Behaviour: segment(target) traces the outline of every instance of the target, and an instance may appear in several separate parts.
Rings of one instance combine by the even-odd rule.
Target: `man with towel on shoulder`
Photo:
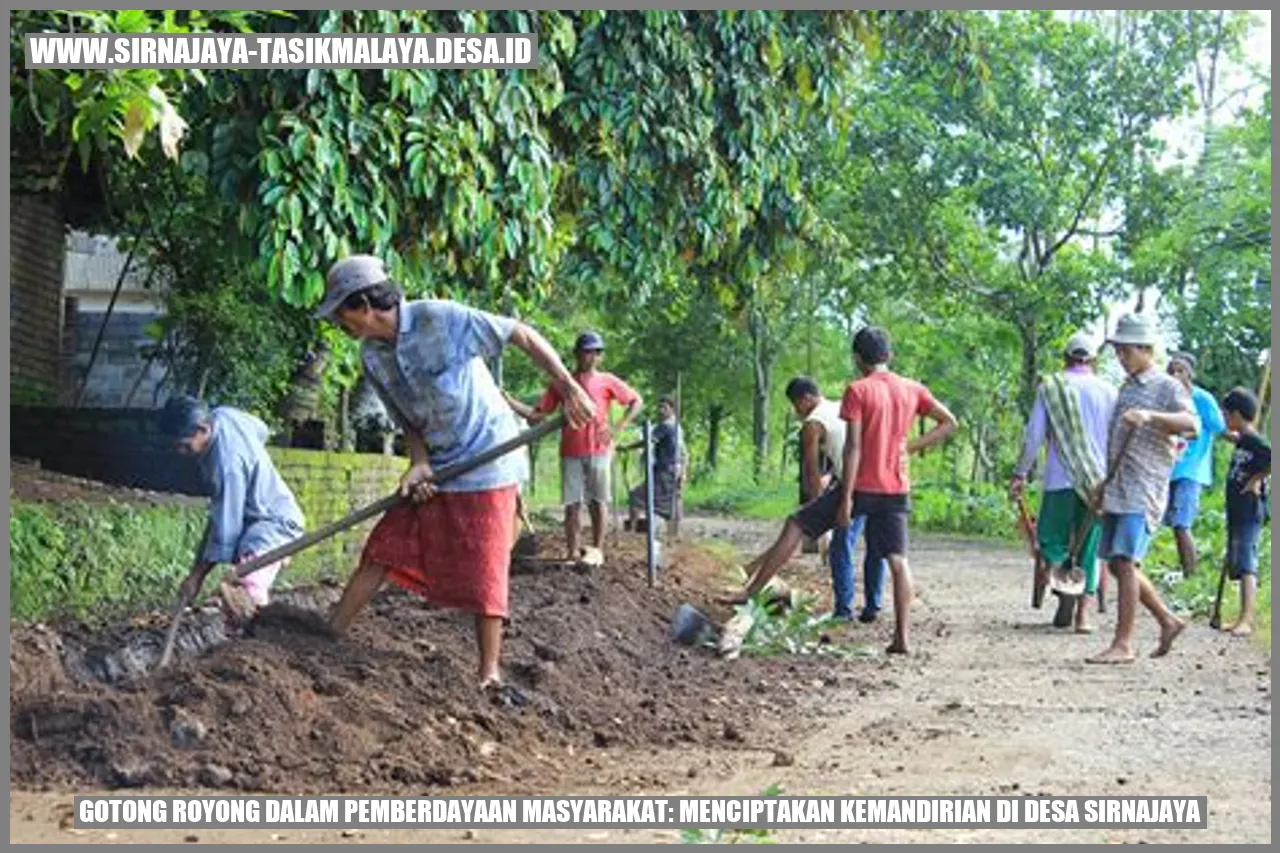
[[[1073,608],[1075,631],[1088,633],[1088,601],[1096,595],[1099,579],[1097,556],[1101,530],[1087,503],[1105,477],[1109,428],[1118,391],[1093,372],[1094,348],[1086,335],[1074,334],[1064,348],[1064,370],[1047,378],[1040,388],[1026,429],[1022,454],[1009,487],[1011,499],[1020,498],[1029,472],[1042,446],[1047,443],[1043,498],[1037,525],[1037,537],[1042,554],[1051,570],[1050,587],[1060,598],[1053,625],[1060,628],[1071,624]]]

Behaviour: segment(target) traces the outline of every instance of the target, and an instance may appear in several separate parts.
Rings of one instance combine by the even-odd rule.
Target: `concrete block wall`
[[[157,392],[164,375],[164,366],[158,361],[149,364],[142,350],[155,344],[146,332],[147,326],[161,316],[158,310],[120,310],[118,306],[108,321],[98,355],[89,378],[83,405],[94,407],[125,406],[128,396],[140,374],[145,373],[132,401],[132,405],[149,405],[153,402],[162,403],[167,395]],[[73,377],[73,387],[78,388],[88,366],[94,342],[101,328],[106,312],[95,307],[85,309],[82,303],[68,319],[71,339],[69,374]]]

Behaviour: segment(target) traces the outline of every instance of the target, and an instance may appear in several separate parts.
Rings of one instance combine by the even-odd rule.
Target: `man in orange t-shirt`
[[[574,378],[596,405],[596,419],[577,429],[564,426],[561,433],[562,501],[565,509],[564,524],[569,559],[598,564],[603,562],[602,550],[607,506],[610,500],[610,473],[614,434],[621,433],[641,410],[643,403],[639,394],[621,379],[610,373],[596,369],[604,354],[604,341],[598,333],[588,331],[578,336],[574,351],[577,363]],[[516,411],[532,422],[540,421],[562,404],[561,390],[553,384],[548,388],[535,410],[521,405]],[[580,548],[581,529],[580,508],[583,502],[587,502],[592,525],[590,549]],[[626,407],[622,419],[614,426],[610,426],[608,412],[613,401]]]
[[[847,525],[854,515],[866,516],[865,536],[868,550],[883,556],[890,564],[894,588],[895,636],[887,652],[905,654],[908,650],[908,614],[912,593],[907,557],[909,499],[908,456],[941,441],[957,427],[955,416],[920,383],[897,375],[887,368],[892,354],[889,335],[882,329],[867,327],[859,331],[853,341],[855,360],[862,377],[849,385],[842,400],[841,417],[848,424],[843,469],[848,475],[843,479],[836,526]],[[918,438],[909,439],[910,429],[918,417],[928,417],[937,423],[931,430]]]
[[[909,486],[906,473],[906,455],[922,450],[944,439],[957,426],[955,416],[932,396],[923,385],[887,371],[890,353],[888,333],[876,328],[864,328],[853,340],[855,362],[863,377],[848,386],[841,405],[841,418],[847,426],[841,475],[823,493],[791,514],[773,545],[745,567],[750,578],[740,592],[720,598],[723,603],[741,604],[762,590],[793,555],[804,537],[816,539],[831,529],[847,528],[855,514],[867,516],[864,535],[868,552],[888,560],[894,581],[895,639],[887,650],[892,653],[907,653],[907,613],[912,594],[906,560],[906,522]],[[922,437],[908,441],[908,432],[918,416],[927,416],[939,423]],[[853,510],[855,488],[857,492],[857,509]]]

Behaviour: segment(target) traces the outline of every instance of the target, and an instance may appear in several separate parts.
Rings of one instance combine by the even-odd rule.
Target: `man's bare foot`
[[[1133,663],[1135,659],[1134,653],[1130,650],[1126,648],[1113,645],[1104,651],[1086,659],[1085,663],[1096,664],[1126,664]]]
[[[886,654],[896,654],[905,655],[910,652],[906,643],[895,640],[886,648]]]
[[[1089,634],[1093,632],[1093,628],[1088,622],[1088,596],[1081,596],[1077,601],[1074,622],[1074,631],[1078,634]]]
[[[1227,634],[1238,637],[1246,637],[1251,635],[1252,631],[1251,625],[1247,624],[1236,624],[1225,630]]]
[[[1165,656],[1171,649],[1174,641],[1177,637],[1185,628],[1185,624],[1182,620],[1174,619],[1172,624],[1168,626],[1162,626],[1161,633],[1160,642],[1156,650],[1152,652],[1151,657],[1155,658]]]

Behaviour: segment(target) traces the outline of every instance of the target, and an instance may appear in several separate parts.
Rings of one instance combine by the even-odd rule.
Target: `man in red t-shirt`
[[[570,561],[585,557],[588,562],[599,564],[603,559],[602,550],[607,506],[610,499],[610,478],[613,435],[624,431],[642,408],[643,402],[638,393],[617,376],[597,369],[604,352],[604,341],[596,332],[585,332],[577,338],[574,351],[577,363],[574,377],[596,405],[596,419],[577,429],[564,426],[561,437],[562,500],[565,510],[564,525]],[[554,385],[548,387],[536,410],[522,406],[516,411],[534,423],[555,411],[563,403],[560,389]],[[583,502],[588,503],[591,520],[591,550],[585,552],[580,546],[581,525],[580,508]],[[608,418],[610,404],[614,402],[626,407],[622,419],[611,428]]]
[[[882,555],[890,564],[894,581],[895,639],[887,650],[892,653],[907,653],[907,613],[912,594],[906,560],[906,521],[909,487],[906,472],[906,456],[924,449],[944,439],[956,427],[956,417],[920,384],[889,372],[890,343],[886,331],[871,327],[861,330],[852,341],[856,364],[863,377],[849,385],[841,405],[841,417],[847,424],[841,479],[834,479],[824,492],[791,515],[773,546],[746,566],[750,577],[743,591],[719,599],[727,603],[743,603],[764,588],[782,566],[792,557],[804,537],[816,539],[833,528],[848,527],[854,514],[867,516],[864,534],[868,553]],[[909,429],[920,415],[937,421],[937,426],[919,438],[908,441]],[[855,488],[857,492],[857,510],[853,510]]]
[[[841,417],[848,424],[843,467],[848,474],[842,482],[836,526],[847,525],[854,515],[866,515],[865,539],[869,550],[889,560],[894,586],[895,636],[887,652],[905,654],[908,650],[908,621],[912,590],[907,555],[909,500],[908,456],[940,442],[957,427],[955,416],[920,383],[897,375],[888,369],[892,349],[888,333],[881,329],[867,326],[854,337],[853,346],[856,364],[863,377],[848,385],[842,402]],[[922,436],[909,440],[910,429],[918,417],[929,417],[937,424]]]

